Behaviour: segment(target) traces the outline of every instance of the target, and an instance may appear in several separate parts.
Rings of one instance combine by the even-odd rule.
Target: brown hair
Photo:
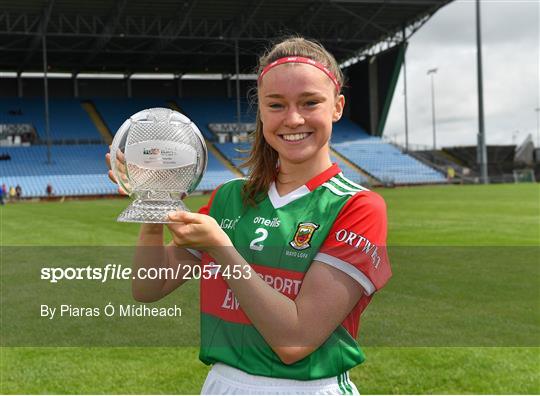
[[[263,199],[263,195],[267,192],[271,184],[277,177],[278,154],[266,141],[263,135],[263,127],[258,106],[257,105],[256,122],[256,129],[251,134],[252,148],[241,167],[249,168],[249,174],[243,189],[243,200],[245,204],[254,206]],[[294,36],[285,39],[277,43],[263,55],[259,59],[257,74],[259,75],[266,66],[277,59],[290,56],[299,56],[312,59],[326,66],[336,77],[340,86],[343,86],[344,77],[335,59],[320,43],[300,37]],[[257,91],[251,97],[257,104]]]

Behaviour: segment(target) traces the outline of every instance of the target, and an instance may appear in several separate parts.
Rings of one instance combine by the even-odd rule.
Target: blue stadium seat
[[[29,176],[2,176],[0,182],[10,186],[20,185],[22,189],[22,198],[46,197],[46,186],[50,183],[53,187],[54,196],[102,195],[112,195],[117,193],[117,189],[108,179],[107,174],[86,174],[84,175],[51,175]],[[94,186],[92,187],[80,187],[82,186]]]
[[[179,106],[192,121],[196,124],[207,139],[214,140],[216,136],[208,129],[208,124],[213,123],[232,123],[237,121],[236,99],[218,98],[182,98],[176,100]],[[251,105],[246,102],[241,102],[241,112],[242,122],[250,123],[255,121],[255,111]]]
[[[113,136],[126,119],[127,119],[132,115],[142,110],[157,107],[163,107],[168,108],[168,106],[165,99],[161,98],[93,98],[92,101]]]
[[[2,175],[18,176],[43,175],[95,174],[104,174],[108,171],[103,158],[108,151],[108,146],[104,145],[51,145],[51,164],[47,164],[47,147],[42,145],[37,146],[21,147],[4,147],[0,148],[0,153],[8,153],[12,160],[6,161],[2,161]]]
[[[209,153],[207,167],[206,171],[197,189],[197,190],[208,191],[212,190],[227,181],[236,178],[236,175],[227,168],[210,152]]]
[[[51,147],[52,164],[47,164],[47,146],[15,147],[0,147],[0,153],[10,154],[11,160],[1,162],[0,184],[5,182],[7,186],[21,184],[24,197],[41,197],[46,196],[46,186],[50,182],[56,195],[84,195],[117,194],[117,189],[107,178],[107,168],[104,161],[105,155],[108,151],[108,145],[64,145]],[[197,190],[211,191],[224,182],[237,177],[213,155],[209,151],[207,170]]]
[[[333,163],[337,163],[341,170],[344,176],[350,180],[365,187],[369,186],[370,182],[365,176],[356,170],[352,168],[339,158],[331,154],[331,159]]]
[[[345,117],[341,117],[343,118],[338,122],[333,125],[331,143],[339,143],[349,141],[355,141],[370,138],[370,135],[360,127],[354,123],[349,119]]]
[[[55,145],[51,146],[52,164],[47,164],[47,147],[41,145],[26,147],[0,147],[0,154],[9,154],[11,160],[0,162],[0,182],[9,185],[21,185],[25,197],[46,196],[45,190],[48,183],[52,184],[56,195],[88,195],[117,193],[116,187],[108,181],[104,157],[109,148],[103,144]],[[381,138],[371,136],[351,121],[345,118],[334,125],[331,144],[334,149],[353,163],[382,182],[396,184],[446,183],[445,176],[402,152],[394,146],[384,142]],[[54,139],[100,139],[99,135],[77,99],[51,99],[51,133]],[[196,123],[207,138],[216,140],[208,128],[209,123],[236,122],[236,103],[235,99],[211,98],[183,98],[176,100],[183,111]],[[112,99],[99,98],[92,101],[113,134],[128,116],[146,108],[168,106],[165,99],[138,98],[128,99],[116,98]],[[34,124],[42,139],[44,131],[42,99],[11,98],[0,100],[0,111],[2,122]],[[209,152],[207,171],[197,189],[201,191],[213,190],[225,181],[235,178],[234,174]],[[214,144],[234,165],[246,174],[247,170],[239,168],[242,160],[247,154],[237,151],[248,149],[249,144]],[[332,161],[338,163],[346,177],[361,185],[369,185],[369,180],[361,173],[350,167],[338,157],[332,156]],[[242,122],[255,122],[255,111],[246,103],[242,103]]]
[[[248,169],[244,168],[240,168],[240,166],[243,162],[243,159],[247,157],[249,153],[247,152],[242,152],[250,149],[250,144],[246,143],[241,143],[237,144],[228,142],[229,143],[215,143],[215,147],[238,169],[245,174],[247,174]]]
[[[438,183],[445,183],[446,179],[441,173],[427,166],[413,158],[403,153],[393,145],[386,143],[376,136],[363,139],[332,144],[333,148],[348,159],[384,183],[395,184],[415,184]]]
[[[101,140],[101,136],[87,114],[82,107],[78,99],[67,98],[63,99],[55,98],[49,99],[49,116],[50,138],[54,140]],[[44,102],[42,98],[0,98],[0,112],[2,123],[28,123],[34,126],[38,135],[41,140],[47,140],[46,132],[45,119]]]

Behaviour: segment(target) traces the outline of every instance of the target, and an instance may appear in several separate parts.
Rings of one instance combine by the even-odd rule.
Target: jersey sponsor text
[[[298,280],[267,274],[258,273],[259,276],[269,285],[276,290],[290,297],[295,297],[299,292],[303,280]],[[227,288],[221,308],[232,310],[238,310],[239,306],[239,303],[234,295],[233,291],[229,288]]]
[[[381,260],[378,253],[378,247],[362,235],[356,234],[355,232],[346,230],[347,229],[342,229],[337,231],[335,235],[337,241],[345,243],[355,248],[356,249],[360,249],[362,253],[364,253],[370,257],[373,265],[377,269],[379,265]]]

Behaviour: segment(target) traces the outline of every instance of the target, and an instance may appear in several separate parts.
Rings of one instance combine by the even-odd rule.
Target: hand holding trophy
[[[168,212],[179,210],[188,210],[182,200],[197,187],[206,169],[207,161],[207,148],[201,133],[194,123],[181,113],[165,108],[151,108],[136,113],[123,123],[115,135],[110,149],[111,169],[121,189],[136,199],[116,219],[120,222],[155,223],[170,223]]]

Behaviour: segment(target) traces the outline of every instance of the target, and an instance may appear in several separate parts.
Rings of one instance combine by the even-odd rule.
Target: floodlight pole
[[[409,153],[409,143],[408,122],[408,105],[407,100],[408,102],[407,91],[407,76],[406,61],[405,56],[403,61],[404,73],[404,105],[405,127],[405,151]]]
[[[431,75],[431,85],[432,107],[432,119],[433,139],[433,150],[436,151],[436,122],[435,109],[434,76],[437,72],[438,68],[434,68],[427,71],[427,75]]]
[[[42,41],[43,63],[44,93],[45,115],[45,126],[47,141],[47,162],[50,166],[51,162],[51,143],[50,134],[49,111],[48,88],[47,63],[47,58],[46,37],[45,26],[42,32]]]
[[[406,51],[407,47],[406,36],[406,31],[404,26],[402,35],[403,39],[403,43],[404,47],[403,52],[404,83],[404,100],[405,134],[405,152],[409,152],[409,147],[408,124],[408,108],[407,85],[407,80],[406,57]]]
[[[239,72],[240,74],[239,59],[239,46],[238,39],[236,39],[235,42],[235,58],[236,80],[236,96],[237,118],[237,123],[240,124],[241,122],[241,115],[240,94],[240,77]]]
[[[481,46],[482,48],[481,33],[480,4],[480,0],[476,0],[476,26],[477,48],[477,71],[478,93],[479,126],[478,137],[477,163],[480,165],[481,183],[486,184],[488,183],[487,156],[487,152],[485,139],[484,120],[483,91],[482,59]]]
[[[540,148],[540,107],[538,107],[534,110],[536,111],[537,131],[537,148]]]

